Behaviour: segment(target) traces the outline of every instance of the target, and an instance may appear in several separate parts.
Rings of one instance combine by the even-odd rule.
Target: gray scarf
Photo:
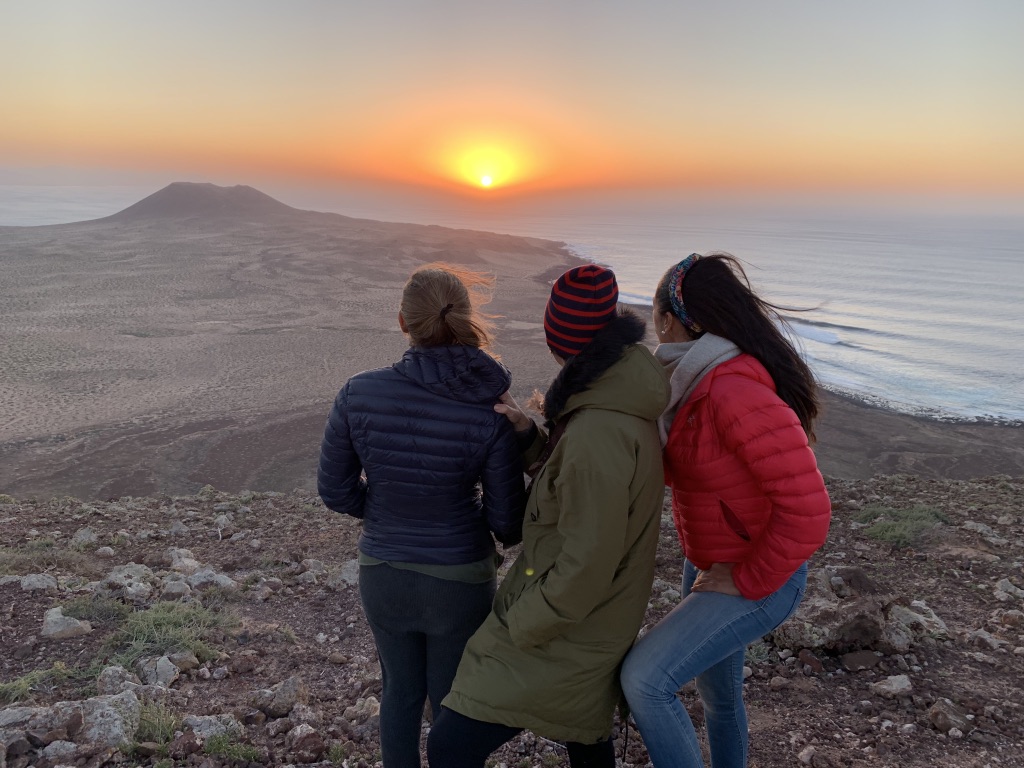
[[[671,391],[669,405],[658,420],[658,424],[662,445],[666,444],[673,420],[678,410],[704,377],[717,365],[741,354],[740,350],[730,341],[706,332],[700,339],[685,342],[663,343],[656,348],[654,355],[663,365],[670,376],[670,385]]]

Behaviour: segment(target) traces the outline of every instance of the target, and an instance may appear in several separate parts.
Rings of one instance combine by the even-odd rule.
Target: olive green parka
[[[470,718],[528,729],[553,740],[593,743],[610,736],[614,710],[621,697],[618,670],[643,621],[652,583],[664,495],[661,449],[656,422],[668,402],[669,388],[664,368],[641,343],[645,325],[635,315],[619,315],[559,374],[548,393],[544,407],[550,423],[568,419],[564,433],[532,484],[524,522],[522,551],[498,589],[491,614],[468,642],[451,691],[442,704]],[[527,463],[539,455],[545,438],[541,433],[526,452]]]

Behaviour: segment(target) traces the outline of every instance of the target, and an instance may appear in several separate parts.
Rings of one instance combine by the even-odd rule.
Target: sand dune
[[[0,228],[0,475],[0,491],[20,495],[71,494],[85,498],[193,491],[207,482],[226,490],[310,488],[323,418],[340,384],[356,371],[393,363],[406,347],[396,321],[400,287],[412,269],[441,259],[496,274],[497,292],[489,310],[498,315],[498,351],[515,376],[513,392],[522,397],[548,382],[555,371],[545,348],[540,321],[550,279],[572,262],[562,243],[434,226],[385,223],[293,209],[251,188],[178,183],[106,219],[66,225]],[[867,476],[880,470],[970,475],[998,473],[1024,474],[1024,431],[1014,428],[937,424],[831,398],[818,450],[824,470],[837,476]]]

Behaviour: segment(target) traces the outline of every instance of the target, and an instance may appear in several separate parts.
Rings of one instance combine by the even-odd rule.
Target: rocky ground
[[[312,493],[248,493],[229,495],[207,488],[194,497],[119,498],[103,503],[61,498],[44,501],[0,497],[0,768],[67,765],[240,766],[299,764],[379,766],[377,721],[380,675],[369,630],[359,608],[355,559],[358,521],[328,513]],[[810,588],[800,612],[773,636],[749,649],[747,682],[752,766],[1024,766],[1024,481],[1002,476],[973,481],[939,481],[896,475],[829,482],[836,512],[828,544],[812,561]],[[655,587],[646,619],[652,625],[678,602],[681,565],[678,543],[666,508]],[[492,764],[512,767],[568,765],[559,745],[525,734],[495,755]],[[623,766],[646,766],[648,758],[635,729],[617,724],[617,750]],[[701,720],[700,702],[690,689],[681,694],[696,722]]]

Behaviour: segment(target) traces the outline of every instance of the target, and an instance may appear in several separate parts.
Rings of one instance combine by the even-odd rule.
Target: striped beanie
[[[568,270],[555,281],[544,317],[544,328],[548,348],[560,357],[565,358],[576,356],[615,315],[618,299],[618,289],[614,273],[609,269],[591,264]]]

